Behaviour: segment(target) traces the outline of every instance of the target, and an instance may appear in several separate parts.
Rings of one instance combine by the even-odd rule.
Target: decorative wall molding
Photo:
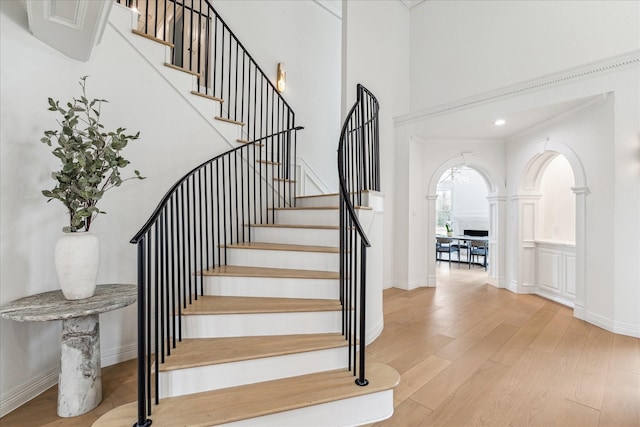
[[[296,157],[298,170],[296,179],[300,183],[297,189],[299,193],[298,195],[309,195],[314,194],[307,192],[307,184],[310,183],[318,189],[323,194],[331,193],[331,191],[327,184],[324,182],[311,166],[301,157]]]
[[[640,65],[640,51],[636,51],[580,66],[501,88],[450,102],[419,111],[395,117],[394,121],[395,127],[408,124],[439,115],[500,100],[538,90],[545,89],[601,74],[622,69],[627,67]]]
[[[59,0],[26,0],[29,29],[36,38],[73,59],[84,61],[89,60],[94,47],[100,43],[114,2],[110,1],[70,0],[65,1]]]

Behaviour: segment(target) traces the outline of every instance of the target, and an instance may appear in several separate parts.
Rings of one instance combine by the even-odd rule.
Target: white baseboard
[[[9,392],[0,396],[0,418],[21,406],[58,383],[58,374],[59,368],[56,367],[37,376],[30,381],[20,386],[15,388]]]
[[[558,303],[573,309],[574,307],[574,302],[566,299],[560,296],[545,292],[539,289],[533,293],[544,298]]]
[[[58,366],[38,375],[29,381],[0,396],[0,417],[4,416],[36,397],[57,384],[59,371],[59,366]],[[130,344],[119,348],[109,350],[102,352],[101,363],[102,367],[108,366],[128,360],[132,359],[137,357],[137,344]]]
[[[374,325],[367,330],[365,335],[366,337],[365,342],[366,340],[366,345],[368,345],[375,341],[379,336],[382,332],[384,328],[384,318],[382,315],[379,321],[378,321],[376,325]]]
[[[613,321],[613,332],[619,334],[625,335],[637,338],[640,338],[640,325],[637,324],[635,325],[627,323]]]
[[[137,343],[131,343],[118,348],[102,351],[101,360],[101,366],[104,367],[136,358],[137,356]]]

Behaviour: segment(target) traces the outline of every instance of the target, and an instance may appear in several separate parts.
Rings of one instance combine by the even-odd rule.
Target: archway
[[[561,274],[563,268],[566,273],[573,270],[571,263],[575,263],[575,276],[566,278],[557,277],[558,284],[566,279],[575,284],[575,292],[573,296],[574,315],[579,318],[584,318],[584,309],[586,301],[585,284],[586,198],[589,192],[584,167],[575,153],[564,143],[547,139],[539,144],[538,153],[531,158],[524,169],[517,195],[513,198],[517,215],[517,249],[516,260],[517,282],[515,292],[536,293],[566,304],[570,301],[562,296],[559,290],[554,291],[552,286],[548,286],[546,291],[540,291],[540,280],[544,281],[548,276],[540,278],[540,274]],[[563,156],[569,164],[576,184],[571,189],[575,196],[575,245],[573,261],[571,257],[571,251],[566,251],[568,256],[559,248],[549,248],[535,240],[541,235],[540,226],[540,208],[541,186],[544,173],[551,161],[559,155]],[[553,262],[553,268],[558,267],[558,271],[550,272],[542,268],[541,262]],[[563,262],[568,264],[563,267]]]
[[[461,155],[451,158],[441,164],[430,177],[426,198],[427,206],[426,242],[436,242],[436,210],[437,188],[440,178],[445,172],[453,167],[467,167],[476,171],[483,179],[488,189],[489,215],[489,264],[488,268],[489,282],[493,285],[499,287],[505,287],[504,238],[506,197],[504,195],[504,179],[497,177],[490,164],[482,158],[469,153],[461,153]],[[426,246],[428,281],[428,286],[436,286],[436,278],[435,246],[430,244]]]

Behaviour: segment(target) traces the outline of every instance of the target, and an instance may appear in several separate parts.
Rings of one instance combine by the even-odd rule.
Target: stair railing
[[[371,246],[356,213],[356,207],[362,206],[362,193],[368,190],[380,191],[379,164],[379,140],[378,117],[379,104],[374,95],[363,86],[357,84],[357,100],[347,115],[341,131],[338,152],[338,167],[340,190],[340,289],[342,308],[342,333],[349,342],[349,368],[356,377],[355,383],[363,387],[368,384],[365,369],[366,312],[366,258],[367,248]]]
[[[251,241],[252,224],[272,223],[275,208],[293,205],[295,192],[289,180],[295,172],[295,151],[298,130],[303,128],[296,127],[256,140],[208,160],[189,172],[168,191],[147,222],[130,242],[137,245],[138,271],[138,421],[134,426],[150,426],[147,414],[151,414],[152,398],[159,404],[158,379],[160,365],[182,339],[182,311],[204,294],[203,272],[227,264],[227,247],[230,243]],[[152,390],[152,373],[156,380]]]
[[[295,127],[294,112],[278,91],[272,82],[219,15],[208,0],[114,0],[119,3],[136,9],[141,13],[137,29],[145,34],[172,44],[171,64],[189,71],[197,76],[197,92],[220,101],[220,118],[243,124],[243,139],[254,140]]]

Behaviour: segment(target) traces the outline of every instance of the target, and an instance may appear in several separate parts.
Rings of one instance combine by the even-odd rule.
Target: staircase
[[[335,195],[298,198],[299,207],[277,209],[276,223],[257,227],[254,242],[230,245],[232,254],[228,265],[204,272],[204,295],[183,311],[183,339],[159,369],[160,404],[152,412],[153,425],[230,426],[341,426],[366,424],[389,417],[393,412],[393,390],[400,377],[390,366],[370,363],[367,372],[368,386],[358,387],[348,369],[348,343],[341,333],[341,306],[339,295],[337,206],[330,206],[336,199]],[[113,410],[98,420],[94,427],[129,425],[136,417],[137,404],[133,403]]]
[[[229,102],[203,87],[202,73],[166,62],[162,72],[183,74],[195,103],[214,103],[221,113],[211,120],[224,130],[237,147],[193,169],[170,190],[133,241],[138,246],[139,401],[116,408],[97,420],[94,427],[115,426],[163,426],[360,426],[390,417],[393,412],[393,388],[400,382],[398,372],[383,364],[367,364],[365,374],[364,351],[364,290],[357,287],[365,275],[358,267],[366,264],[364,238],[361,249],[355,232],[365,235],[356,217],[370,211],[367,192],[349,187],[341,194],[297,197],[290,162],[295,156],[296,127],[293,112],[279,113],[275,124],[263,127],[248,108],[237,107],[244,112],[236,117]],[[126,36],[146,41],[131,40],[132,46],[153,42],[160,47],[155,64],[162,64],[173,48],[172,44],[134,28]],[[357,128],[372,129],[373,119],[360,125],[344,125],[343,139],[355,138]],[[364,147],[364,135],[356,138],[368,154],[374,147]],[[348,173],[365,182],[351,165]],[[257,96],[248,94],[247,102],[260,102]],[[280,95],[266,95],[269,104]],[[358,164],[364,164],[364,155],[358,154]],[[253,122],[247,131],[244,121]],[[233,107],[244,105],[236,99]]]

